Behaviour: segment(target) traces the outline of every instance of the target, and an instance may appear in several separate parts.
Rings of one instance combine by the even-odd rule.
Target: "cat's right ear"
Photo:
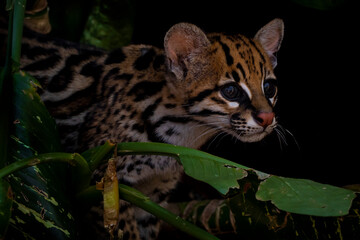
[[[273,68],[275,68],[277,64],[276,52],[279,50],[283,39],[284,33],[284,24],[283,20],[277,18],[271,21],[263,27],[256,33],[255,38],[256,40],[260,42],[260,43],[268,55],[272,64]]]
[[[167,62],[169,70],[174,73],[177,79],[184,80],[186,77],[192,62],[203,49],[210,45],[210,42],[203,31],[196,26],[192,24],[186,23],[179,23],[170,28],[165,37],[164,41],[164,45],[165,53],[167,58]]]

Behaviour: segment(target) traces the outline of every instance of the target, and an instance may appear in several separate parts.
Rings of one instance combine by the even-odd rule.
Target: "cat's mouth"
[[[273,131],[272,130],[270,131],[263,131],[259,133],[249,134],[238,135],[238,139],[243,142],[258,142],[262,140],[269,134]]]
[[[260,141],[272,132],[276,125],[276,120],[274,112],[264,112],[258,111],[256,112],[252,112],[246,113],[242,116],[238,113],[233,114],[230,118],[230,122],[231,134],[238,139],[243,142],[256,142]]]
[[[272,132],[276,125],[275,123],[264,128],[260,126],[259,127],[249,126],[245,126],[239,127],[233,126],[232,129],[231,134],[239,140],[243,142],[259,142]]]

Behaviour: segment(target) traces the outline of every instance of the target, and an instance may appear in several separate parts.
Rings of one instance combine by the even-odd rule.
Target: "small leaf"
[[[272,176],[260,183],[258,191],[256,194],[256,199],[264,201],[270,201],[280,209],[289,212],[317,216],[342,216],[348,214],[352,201],[356,197],[355,192],[345,189],[329,185],[318,183],[310,180],[289,178],[274,176]]]

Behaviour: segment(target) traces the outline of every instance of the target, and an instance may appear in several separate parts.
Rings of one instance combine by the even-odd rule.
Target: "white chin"
[[[249,135],[237,136],[238,139],[243,142],[256,142],[260,141],[270,133],[267,132],[260,132],[262,133],[258,133]]]

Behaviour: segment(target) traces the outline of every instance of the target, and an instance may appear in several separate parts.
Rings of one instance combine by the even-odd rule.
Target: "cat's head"
[[[276,118],[273,109],[277,99],[277,82],[273,70],[277,63],[275,55],[279,49],[283,38],[284,27],[283,20],[275,19],[259,30],[253,39],[248,38],[241,35],[229,35],[217,33],[207,35],[195,25],[184,23],[177,24],[170,29],[166,35],[164,42],[167,66],[170,73],[169,81],[171,81],[178,94],[183,96],[187,114],[191,115],[202,124],[221,131],[226,132],[245,142],[260,141],[276,127]]]

